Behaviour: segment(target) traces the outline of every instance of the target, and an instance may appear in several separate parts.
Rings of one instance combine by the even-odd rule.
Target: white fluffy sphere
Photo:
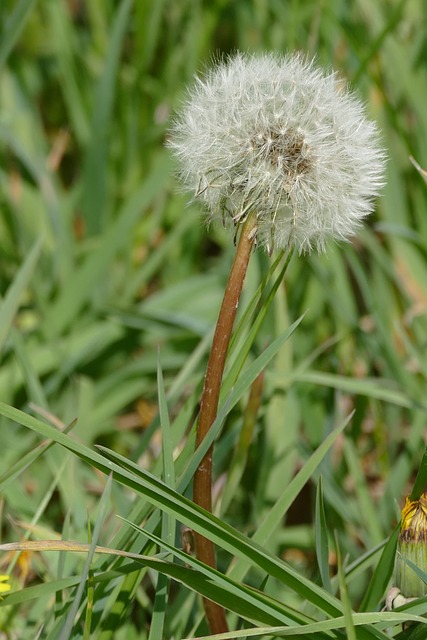
[[[202,78],[198,78],[189,90],[188,97],[172,127],[169,144],[179,161],[181,181],[207,206],[210,220],[222,220],[226,225],[241,222],[250,214],[257,216],[257,241],[268,249],[292,246],[301,252],[316,248],[322,251],[329,236],[337,240],[346,239],[354,233],[364,217],[372,211],[374,198],[383,184],[384,154],[380,146],[376,126],[366,118],[363,104],[345,89],[334,73],[326,74],[301,55],[280,56],[272,54],[254,55],[238,54],[215,66]]]

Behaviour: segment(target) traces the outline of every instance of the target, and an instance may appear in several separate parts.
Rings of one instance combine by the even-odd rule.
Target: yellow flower
[[[422,540],[426,540],[427,526],[427,495],[423,493],[417,501],[411,501],[407,496],[402,512],[401,535],[413,541]]]
[[[1,575],[0,573],[0,594],[10,591],[11,587],[9,584],[1,584],[9,580],[9,576],[7,575]],[[0,596],[1,598],[1,594]]]
[[[427,494],[422,494],[418,500],[412,501],[407,497],[402,512],[402,519],[396,558],[396,585],[405,597],[422,597],[427,595],[427,586],[423,580],[418,576],[405,560],[408,560],[415,564],[422,572],[427,573]]]

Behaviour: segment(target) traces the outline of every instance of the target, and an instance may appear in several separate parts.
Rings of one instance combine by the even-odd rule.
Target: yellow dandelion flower
[[[5,593],[9,591],[10,591],[11,587],[9,584],[3,584],[10,579],[8,575],[1,575],[0,573],[0,596],[1,598],[1,594]]]
[[[418,500],[411,501],[408,497],[402,510],[402,518],[396,558],[396,585],[405,597],[422,597],[427,595],[427,586],[423,580],[415,572],[405,560],[408,560],[415,564],[421,571],[427,573],[427,494],[422,494]]]

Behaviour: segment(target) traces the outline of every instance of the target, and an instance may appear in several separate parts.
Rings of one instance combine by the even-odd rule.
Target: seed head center
[[[283,128],[281,129],[267,129],[257,134],[251,141],[251,147],[258,155],[261,158],[273,168],[277,168],[282,171],[286,179],[295,179],[309,171],[311,165],[311,161],[307,144],[303,136],[300,132],[290,128]]]

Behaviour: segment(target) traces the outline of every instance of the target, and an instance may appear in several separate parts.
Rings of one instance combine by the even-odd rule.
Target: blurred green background
[[[201,387],[209,343],[234,250],[232,238],[221,228],[205,229],[202,213],[175,181],[173,163],[164,145],[170,120],[183,97],[186,84],[218,55],[235,51],[303,51],[327,68],[334,68],[366,102],[369,117],[377,121],[388,156],[387,186],[364,230],[350,245],[330,245],[325,255],[294,258],[252,346],[251,359],[304,312],[307,316],[267,369],[261,411],[225,520],[250,534],[307,457],[354,407],[355,417],[322,466],[328,523],[338,530],[344,551],[353,560],[388,536],[396,521],[402,496],[408,491],[424,448],[427,408],[427,178],[410,162],[410,155],[427,170],[427,3],[423,0],[210,0],[89,0],[2,0],[0,12],[0,400],[61,425],[79,418],[71,433],[84,444],[103,443],[154,472],[161,447],[157,413],[157,359],[159,350],[171,418],[189,425]],[[72,537],[85,540],[87,512],[97,506],[105,479],[56,447],[1,486],[2,541],[19,539],[30,529],[35,538],[60,533],[67,513]],[[271,539],[270,547],[312,577],[318,575],[313,553],[313,485],[309,483]],[[0,421],[0,481],[40,441],[33,433],[3,417]],[[226,482],[244,405],[231,412],[216,452],[217,491]],[[274,260],[258,251],[251,261],[241,309],[246,307]],[[15,578],[21,585],[51,578],[53,562],[33,557]],[[128,514],[132,497],[120,488],[113,489],[111,513]],[[351,583],[351,595],[357,607],[370,572]],[[104,534],[106,541],[118,525],[112,515]],[[1,559],[0,573],[5,571],[11,558]],[[140,614],[134,628],[142,629],[145,618]]]

